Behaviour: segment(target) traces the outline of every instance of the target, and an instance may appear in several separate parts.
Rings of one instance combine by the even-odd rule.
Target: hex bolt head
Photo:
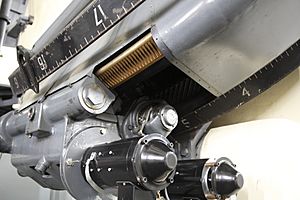
[[[186,157],[189,155],[189,149],[187,148],[182,148],[180,152],[181,154],[181,156]]]
[[[99,86],[95,84],[90,84],[92,85],[89,85],[85,88],[83,90],[83,98],[85,102],[85,104],[89,107],[93,109],[98,109],[102,107],[105,103],[105,94],[103,90]]]

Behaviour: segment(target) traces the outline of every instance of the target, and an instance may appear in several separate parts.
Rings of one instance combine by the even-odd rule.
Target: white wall
[[[8,76],[15,70],[18,65],[16,57],[16,49],[14,48],[6,47],[2,47],[1,51],[2,57],[0,57],[0,66],[1,70],[0,77],[0,84],[2,84],[9,85]]]
[[[32,26],[28,26],[26,30],[23,34],[21,34],[20,40],[20,44],[29,49],[31,49],[34,44],[40,37],[56,19],[62,12],[72,1],[73,0],[30,0],[29,2],[28,9],[27,13],[34,16],[34,22]]]
[[[300,175],[299,171],[300,167],[300,161],[298,158],[298,152],[300,152],[300,144],[299,146],[300,136],[299,132],[300,128],[299,123],[294,122],[287,120],[278,119],[274,120],[269,119],[238,124],[212,129],[205,138],[201,150],[201,158],[213,157],[217,158],[222,157],[228,157],[236,164],[238,169],[244,175],[245,184],[241,191],[238,193],[237,200],[283,200],[300,199],[298,191]]]

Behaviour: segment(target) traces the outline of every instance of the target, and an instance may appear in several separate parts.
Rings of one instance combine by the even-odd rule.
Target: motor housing
[[[218,159],[207,159],[185,160],[178,161],[176,170],[176,174],[174,178],[174,183],[168,187],[168,192],[172,200],[182,200],[186,199],[193,200],[220,199],[226,199],[234,195],[243,187],[244,181],[243,176],[235,169],[235,165],[227,158],[220,158]]]
[[[143,190],[150,191],[159,191],[165,189],[174,179],[175,169],[177,165],[177,157],[174,152],[173,145],[163,136],[159,134],[152,134],[145,136],[122,140],[89,148],[85,153],[82,160],[82,172],[88,182],[92,185],[96,184],[99,187],[103,188],[110,187],[114,187],[122,183],[130,183]]]

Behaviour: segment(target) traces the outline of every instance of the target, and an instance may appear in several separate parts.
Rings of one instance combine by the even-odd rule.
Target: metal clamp
[[[29,87],[31,89],[36,93],[40,92],[39,91],[39,85],[35,77],[34,71],[32,65],[33,67],[31,60],[30,61],[31,53],[27,49],[22,46],[18,46],[17,49],[17,58],[20,68],[21,72],[21,77],[24,81]]]

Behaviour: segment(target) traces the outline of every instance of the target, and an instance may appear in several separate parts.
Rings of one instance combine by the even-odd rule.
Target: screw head
[[[148,181],[147,177],[143,177],[142,180],[144,183],[147,183]]]
[[[186,157],[189,155],[189,149],[188,148],[185,148],[181,149],[181,153],[180,151],[181,155],[181,156]]]
[[[174,179],[172,178],[167,179],[170,181],[168,182],[172,184],[173,182],[174,184]]]
[[[145,145],[147,145],[149,141],[147,139],[143,139],[145,140],[142,140],[142,144]]]

